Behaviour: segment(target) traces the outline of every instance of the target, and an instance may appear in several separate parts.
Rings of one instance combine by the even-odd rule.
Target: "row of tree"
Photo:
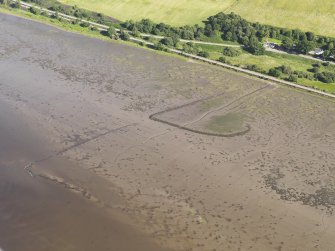
[[[325,50],[324,57],[329,58],[335,55],[334,44],[335,46],[335,38],[322,36],[318,36],[311,32],[304,32],[298,29],[289,29],[281,28],[249,22],[238,15],[233,13],[227,14],[222,12],[208,18],[204,23],[204,27],[197,25],[192,26],[188,25],[180,27],[175,27],[162,23],[155,23],[147,18],[137,22],[131,21],[127,21],[121,24],[124,28],[135,32],[139,32],[170,37],[174,39],[201,40],[216,37],[220,37],[224,40],[236,42],[242,44],[251,53],[257,55],[264,54],[264,50],[263,41],[269,38],[277,39],[282,41],[282,47],[287,50],[293,50],[297,52],[306,54],[310,51],[316,48],[321,48]]]
[[[294,50],[300,53],[306,54],[310,51],[318,47],[326,50],[326,56],[335,55],[334,47],[335,39],[333,38],[322,36],[318,36],[311,32],[304,32],[298,29],[289,29],[274,27],[273,26],[250,22],[233,13],[227,14],[221,12],[216,15],[209,17],[205,22],[205,34],[212,37],[215,33],[220,32],[223,39],[238,42],[246,46],[250,45],[251,41],[256,40],[260,42],[270,38],[281,40],[284,48],[288,50]]]

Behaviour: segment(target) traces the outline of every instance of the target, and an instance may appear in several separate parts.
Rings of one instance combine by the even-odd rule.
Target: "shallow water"
[[[120,216],[95,204],[58,184],[37,175],[32,177],[23,167],[32,160],[50,151],[50,146],[44,144],[41,135],[36,134],[35,130],[30,129],[24,115],[18,116],[14,110],[0,100],[0,213],[0,245],[6,250],[14,251],[27,250],[154,250],[161,250],[149,238],[133,229],[130,225],[120,220]],[[73,164],[66,161],[58,162],[56,157],[51,165],[50,160],[39,164],[40,169],[46,169],[53,165],[56,169],[73,168]],[[76,172],[77,177],[89,178],[89,174]],[[103,181],[95,180],[96,183],[103,185]],[[120,202],[115,198],[116,203]]]
[[[147,236],[134,228],[128,218],[123,216],[119,211],[100,203],[77,183],[94,183],[89,186],[96,191],[101,191],[101,197],[108,198],[110,204],[118,205],[120,201],[117,195],[105,187],[110,187],[105,181],[88,172],[83,171],[74,163],[54,154],[59,150],[58,145],[51,142],[47,131],[43,131],[39,121],[31,119],[31,108],[24,110],[17,109],[23,99],[34,106],[35,97],[29,100],[23,95],[13,95],[10,90],[1,89],[0,96],[0,247],[0,251],[45,250],[115,250],[119,251],[134,250],[166,250],[154,244],[154,238]],[[22,90],[26,90],[36,82],[36,78],[43,78],[42,81],[49,82],[55,81],[50,72],[31,68],[29,63],[21,65],[13,59],[17,56],[21,58],[32,56],[31,49],[19,46],[20,42],[16,37],[11,37],[3,34],[0,38],[3,43],[0,49],[2,59],[0,69],[3,74],[0,77],[0,89],[3,84],[10,86],[21,85]],[[0,14],[1,29],[22,29],[26,24],[25,20],[18,18]],[[63,183],[49,174],[52,169],[63,172],[63,179],[71,179],[73,183]],[[33,165],[34,171],[23,168],[32,161],[44,159]],[[40,32],[49,32],[49,28],[39,24],[35,27]],[[37,105],[48,114],[50,108],[44,104]],[[11,71],[16,68],[22,68],[21,75]],[[37,170],[48,170],[48,177]],[[22,71],[26,71],[27,75],[23,75]],[[67,106],[72,101],[68,100]],[[25,37],[29,40],[34,38]],[[53,53],[57,53],[56,49]],[[32,95],[40,95],[36,93]]]

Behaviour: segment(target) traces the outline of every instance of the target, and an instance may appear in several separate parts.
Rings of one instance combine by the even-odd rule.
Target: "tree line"
[[[108,25],[109,29],[100,33],[114,39],[130,40],[130,36],[127,30],[130,30],[135,37],[141,37],[141,33],[145,33],[163,36],[162,40],[151,37],[145,38],[154,44],[152,47],[157,50],[166,50],[166,47],[170,47],[177,48],[185,52],[198,55],[202,57],[209,57],[209,53],[191,42],[185,43],[180,43],[180,39],[195,40],[209,40],[212,38],[218,38],[242,44],[244,49],[255,55],[261,55],[266,53],[262,42],[268,38],[278,39],[282,41],[282,47],[287,50],[293,50],[302,53],[307,53],[317,47],[324,49],[324,56],[329,59],[333,59],[335,52],[334,47],[335,39],[323,36],[318,36],[310,32],[303,32],[297,29],[291,30],[253,23],[249,22],[237,15],[233,13],[228,14],[222,13],[210,17],[204,22],[204,26],[197,25],[189,26],[175,27],[162,23],[155,23],[147,18],[137,22],[132,21],[128,21],[118,24],[101,14],[81,9],[76,6],[68,6],[60,3],[55,0],[27,0],[24,2],[30,2],[56,12],[51,18],[58,18],[58,12],[74,16],[80,19],[84,19]],[[283,66],[272,68],[268,71],[264,71],[255,65],[247,65],[247,69],[276,77],[285,79],[292,82],[297,82],[299,78],[305,78],[311,80],[317,80],[326,83],[335,83],[335,73],[327,71],[322,71],[321,64],[314,64],[312,69],[309,69],[308,72],[292,70],[289,66]],[[221,62],[231,64],[226,57],[235,57],[241,55],[242,51],[240,48],[226,47],[222,50],[222,56],[217,60]],[[39,14],[44,15],[36,8],[32,7],[28,10],[36,15]],[[20,1],[11,3],[12,7],[20,8]],[[87,22],[83,22],[79,25],[93,29]],[[0,0],[0,4],[9,4],[9,0]],[[116,31],[115,26],[122,28],[118,34]],[[330,63],[324,63],[327,67]],[[78,21],[71,21],[73,22],[78,23]]]
[[[164,23],[156,23],[148,19],[143,19],[137,22],[131,21],[126,21],[121,24],[124,28],[135,32],[139,32],[170,37],[173,39],[202,40],[210,38],[219,37],[224,40],[236,42],[244,46],[244,48],[254,55],[261,55],[265,53],[263,43],[264,39],[271,38],[276,39],[281,41],[283,49],[305,54],[317,48],[322,48],[324,51],[324,57],[328,59],[335,56],[335,38],[316,35],[311,32],[305,32],[298,29],[290,29],[282,28],[250,22],[244,19],[240,16],[234,13],[226,14],[221,12],[204,20],[204,26],[196,25],[187,25],[180,27],[174,27]]]

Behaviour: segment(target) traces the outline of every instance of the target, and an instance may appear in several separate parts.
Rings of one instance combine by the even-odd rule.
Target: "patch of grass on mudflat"
[[[169,0],[160,1],[154,0],[59,0],[63,3],[73,5],[109,15],[123,21],[131,19],[135,20],[139,20],[143,18],[149,18],[156,22],[162,22],[177,26],[188,24],[200,23],[208,17],[222,11],[226,13],[234,12],[240,15],[244,18],[250,21],[263,23],[285,28],[298,28],[307,31],[311,31],[321,35],[335,36],[335,31],[334,27],[335,21],[335,0],[279,0],[275,1],[263,0]]]
[[[217,133],[227,134],[228,133],[236,133],[245,130],[244,125],[244,117],[242,114],[236,113],[230,113],[220,116],[215,116],[211,117],[208,123],[207,122],[206,128],[211,131]]]

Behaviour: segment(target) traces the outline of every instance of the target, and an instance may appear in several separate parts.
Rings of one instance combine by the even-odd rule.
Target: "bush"
[[[291,74],[292,72],[292,68],[289,66],[281,65],[283,66],[277,67],[278,70],[285,74]]]
[[[294,71],[293,74],[297,76],[299,78],[305,78],[308,79],[311,75],[312,77],[312,75],[306,72],[302,71]]]
[[[109,36],[110,38],[114,38],[113,37],[116,33],[116,31],[114,27],[112,26],[110,26],[106,32],[107,36]]]
[[[133,31],[133,36],[136,37],[140,38],[141,37],[141,33],[137,30]]]
[[[146,40],[151,43],[155,43],[154,44],[158,42],[156,38],[150,36],[148,37],[144,37],[144,40]]]
[[[10,4],[11,7],[14,8],[20,8],[21,6],[21,5],[20,1],[16,1],[16,2]]]
[[[162,43],[158,42],[159,43],[155,43],[153,46],[153,49],[161,51],[166,51],[166,48]]]
[[[291,82],[297,82],[298,80],[298,76],[293,74],[291,74],[288,78],[287,80]]]
[[[259,66],[255,65],[247,65],[246,69],[247,68],[249,70],[257,72],[263,72],[263,71]]]
[[[84,27],[88,27],[91,25],[87,22],[82,22],[81,21],[80,26],[86,28]]]
[[[129,33],[122,30],[120,33],[120,38],[125,41],[129,41],[130,39],[130,35],[128,34]]]
[[[335,81],[335,73],[329,72],[321,72],[323,73],[318,73],[316,74],[316,78],[320,81],[326,83],[334,83]]]
[[[281,73],[277,68],[271,68],[268,73],[270,76],[276,77],[280,77]]]
[[[59,19],[59,16],[58,12],[53,12],[55,13],[51,15],[51,18],[55,19]]]
[[[236,57],[242,54],[242,51],[240,49],[231,47],[226,47],[222,50],[224,51],[222,52],[224,56],[232,57]]]
[[[164,45],[169,46],[167,47],[172,47],[174,46],[174,42],[172,38],[171,37],[168,37],[161,39],[160,42],[161,43]]]
[[[225,57],[221,57],[217,60],[222,63],[227,63],[227,61]]]
[[[315,67],[314,65],[314,67],[308,70],[309,71],[313,73],[319,73],[320,69],[320,67]]]
[[[182,45],[182,50],[187,53],[193,54],[197,54],[198,52],[198,48],[192,43],[188,42],[188,43]]]
[[[206,51],[200,51],[199,53],[198,51],[198,56],[202,57],[207,58],[209,57],[209,53]]]
[[[29,13],[30,12],[35,15],[41,14],[40,13],[39,9],[32,7],[30,7],[29,9]]]
[[[318,62],[319,63],[315,63],[311,66],[319,68],[323,65],[322,64]]]

